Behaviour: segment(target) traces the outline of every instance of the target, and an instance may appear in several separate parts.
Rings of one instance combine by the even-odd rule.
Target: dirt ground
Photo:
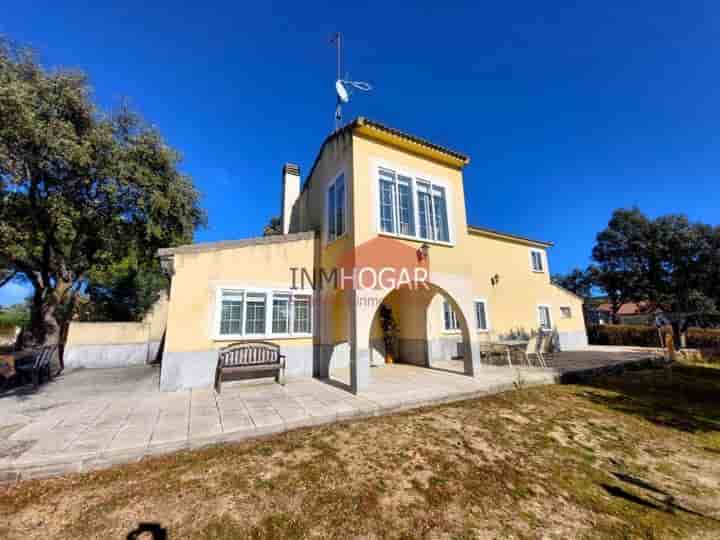
[[[155,538],[224,539],[253,538],[720,538],[720,369],[714,366],[677,364],[672,367],[597,379],[588,385],[527,388],[491,397],[372,419],[300,430],[262,440],[174,454],[94,473],[0,486],[0,539],[153,538],[142,530],[154,530]]]

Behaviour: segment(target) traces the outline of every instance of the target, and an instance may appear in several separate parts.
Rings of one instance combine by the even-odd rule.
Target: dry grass
[[[0,538],[123,538],[142,522],[156,523],[168,530],[168,538],[221,539],[256,538],[718,538],[720,530],[720,370],[709,366],[677,365],[670,369],[638,372],[596,380],[592,385],[533,388],[481,399],[375,419],[296,431],[264,440],[175,454],[95,473],[22,483],[0,488]]]

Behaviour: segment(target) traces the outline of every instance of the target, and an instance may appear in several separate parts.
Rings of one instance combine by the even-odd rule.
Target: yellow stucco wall
[[[430,242],[430,271],[471,278],[474,298],[486,298],[492,329],[498,333],[520,328],[530,330],[538,328],[537,304],[550,305],[553,325],[560,331],[584,331],[581,299],[550,284],[547,254],[544,273],[536,273],[531,270],[530,253],[531,246],[525,243],[468,233],[462,170],[432,160],[356,134],[353,140],[354,201],[356,205],[354,213],[355,243],[359,245],[378,235],[378,166],[384,166],[408,173],[415,177],[438,181],[449,188],[449,218],[451,223],[453,246]],[[429,325],[432,335],[442,334],[442,297],[437,295],[431,308]],[[572,319],[561,319],[560,305],[571,307]],[[422,240],[401,240],[417,249]],[[493,287],[489,279],[496,274],[500,276],[500,283]],[[404,319],[413,318],[412,312],[397,306],[396,311],[408,313]],[[415,338],[416,332],[405,328],[400,330]],[[397,302],[399,298],[388,298],[389,303]]]
[[[581,331],[585,328],[582,309],[582,300],[576,296],[551,284],[547,250],[523,243],[473,234],[468,234],[469,249],[465,253],[472,266],[473,299],[484,299],[487,303],[487,315],[489,320],[491,335],[503,334],[513,330],[531,331],[537,329],[539,325],[537,310],[538,305],[548,305],[551,309],[552,324],[559,332]],[[442,317],[442,299],[438,296],[431,307],[431,328],[434,335],[444,335]],[[541,249],[544,254],[544,272],[532,272],[530,254],[530,249]],[[561,318],[560,306],[570,306],[571,319]],[[492,285],[490,279],[496,275],[500,278],[497,285]]]
[[[131,322],[72,322],[69,327],[66,346],[83,345],[105,345],[138,344],[145,343],[150,340],[150,324],[139,322],[135,323]]]
[[[163,294],[157,302],[146,315],[142,322],[72,322],[69,327],[66,346],[83,345],[112,345],[139,344],[149,342],[160,342],[165,329],[169,305],[167,300],[167,296]]]
[[[233,341],[215,339],[215,319],[218,289],[222,287],[233,288],[247,287],[288,289],[292,286],[291,267],[313,269],[314,247],[315,241],[313,237],[290,241],[196,252],[174,254],[174,275],[172,281],[166,343],[166,352],[207,351],[225,346]],[[312,338],[273,339],[284,347],[312,344]]]
[[[404,171],[414,176],[447,185],[449,196],[448,203],[451,234],[455,242],[454,247],[422,240],[400,240],[416,248],[426,241],[432,245],[432,271],[450,274],[469,275],[471,268],[466,253],[470,249],[467,238],[467,223],[464,190],[461,170],[434,161],[361,136],[354,136],[353,141],[353,162],[354,178],[353,195],[356,205],[354,214],[355,242],[357,246],[379,235],[378,220],[378,167],[382,165],[398,171]]]

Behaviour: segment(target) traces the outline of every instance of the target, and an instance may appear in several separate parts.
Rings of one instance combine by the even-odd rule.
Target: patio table
[[[493,344],[505,346],[508,362],[508,363],[512,368],[512,349],[523,349],[527,347],[529,340],[519,339],[507,339],[505,340],[498,340],[493,342]]]

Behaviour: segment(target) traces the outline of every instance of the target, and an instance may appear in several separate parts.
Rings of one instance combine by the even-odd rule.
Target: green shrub
[[[600,345],[631,346],[656,347],[660,346],[657,329],[653,326],[625,325],[593,325],[588,330],[588,339],[591,344]]]
[[[653,326],[625,325],[593,325],[588,328],[588,339],[591,344],[602,345],[657,347],[660,346],[657,328]],[[720,330],[714,329],[690,328],[687,333],[687,346],[691,348],[720,350]],[[663,336],[671,332],[670,326],[662,328]]]

